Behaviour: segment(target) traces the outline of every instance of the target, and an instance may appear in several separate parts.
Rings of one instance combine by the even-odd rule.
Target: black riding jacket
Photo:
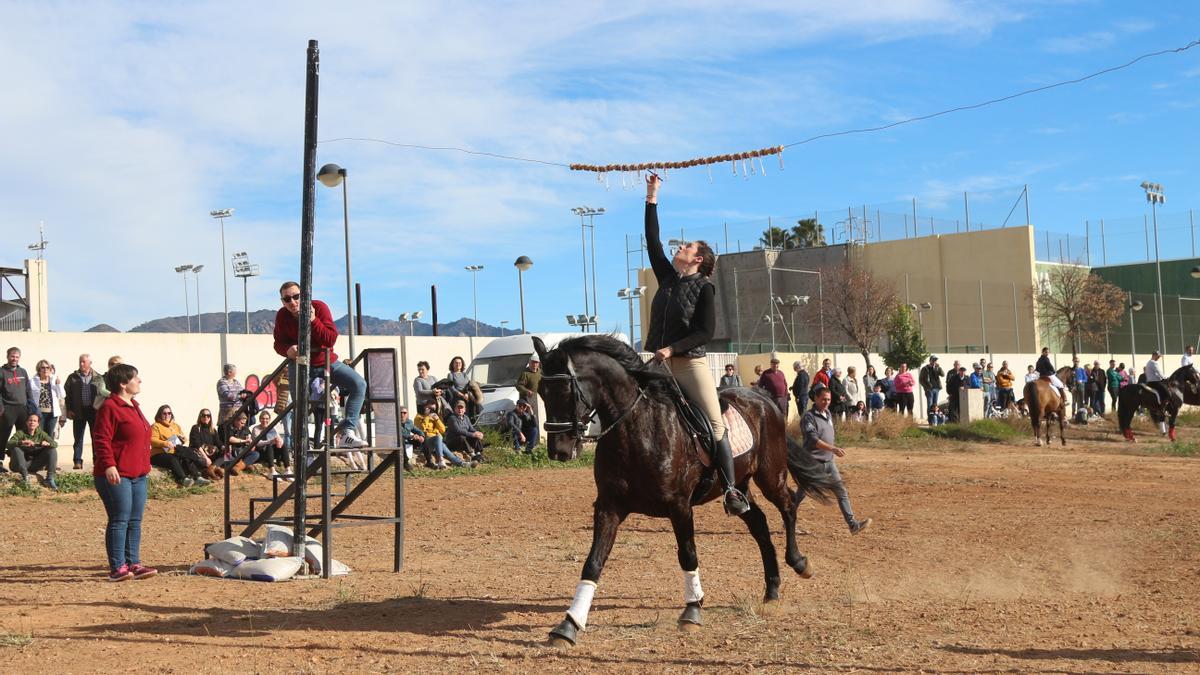
[[[1039,358],[1035,366],[1035,369],[1038,374],[1044,377],[1055,375],[1056,371],[1048,356],[1042,354]]]
[[[660,238],[656,206],[647,202],[645,213],[645,233],[648,252],[659,287],[652,301],[649,327],[644,348],[648,351],[655,351],[669,345],[676,356],[702,357],[706,355],[706,345],[712,338],[715,328],[715,290],[708,278],[699,273],[681,277],[665,254]]]

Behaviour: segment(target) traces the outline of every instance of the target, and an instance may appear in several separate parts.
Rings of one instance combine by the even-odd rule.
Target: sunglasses
[[[292,295],[281,296],[281,302],[285,303],[294,302],[298,302],[301,297],[299,293],[291,294]]]
[[[161,414],[164,416],[173,416],[173,413],[169,411],[165,411]]]
[[[202,413],[200,416],[200,417],[205,418],[211,418],[211,414],[209,413]]]

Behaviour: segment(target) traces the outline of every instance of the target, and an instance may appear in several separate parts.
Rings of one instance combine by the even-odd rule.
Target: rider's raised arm
[[[645,237],[647,249],[656,278],[661,285],[675,274],[674,268],[664,251],[660,237],[660,231],[657,213],[657,194],[661,181],[656,175],[651,174],[646,178],[647,184],[647,190],[645,214]]]

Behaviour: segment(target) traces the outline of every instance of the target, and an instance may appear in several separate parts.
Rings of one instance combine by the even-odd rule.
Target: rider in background
[[[645,220],[645,234],[649,256],[659,287],[653,299],[645,349],[654,352],[654,360],[666,363],[683,391],[703,409],[711,424],[715,441],[714,461],[725,487],[724,507],[728,514],[741,515],[750,509],[747,499],[735,486],[736,477],[731,448],[721,414],[717,392],[706,357],[706,344],[712,338],[715,328],[715,289],[709,278],[715,269],[716,256],[705,241],[681,243],[672,260],[667,258],[661,243],[656,205],[661,179],[653,173],[647,177]]]
[[[1039,376],[1044,379],[1048,379],[1053,386],[1058,390],[1061,400],[1066,402],[1065,386],[1056,374],[1056,370],[1050,359],[1050,351],[1048,347],[1043,347],[1039,358],[1036,364],[1035,369]]]

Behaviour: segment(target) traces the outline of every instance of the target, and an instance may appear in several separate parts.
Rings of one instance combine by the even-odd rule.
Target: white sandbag
[[[291,555],[294,538],[292,529],[285,526],[275,525],[267,525],[262,554],[266,557],[286,557]],[[306,559],[310,558],[308,551],[317,546],[317,560],[320,560],[320,545],[317,539],[306,536]]]
[[[351,572],[351,568],[347,565],[335,559],[331,560],[331,567],[330,576],[342,576],[347,575]]]
[[[298,557],[277,557],[255,560],[247,560],[233,568],[227,576],[245,580],[274,582],[290,579],[300,571],[303,561]]]
[[[248,559],[256,559],[262,556],[261,548],[258,543],[247,537],[236,536],[228,539],[208,544],[204,549],[209,556],[220,560],[231,565],[237,565]]]
[[[189,574],[222,578],[226,577],[235,566],[212,557],[192,566],[189,570]]]

